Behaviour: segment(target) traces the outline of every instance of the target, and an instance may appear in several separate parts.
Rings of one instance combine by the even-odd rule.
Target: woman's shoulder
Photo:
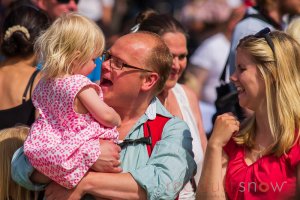
[[[287,153],[286,156],[291,165],[294,166],[298,165],[300,161],[300,141],[298,140],[291,148]]]
[[[177,84],[182,87],[188,98],[188,99],[192,99],[196,101],[197,101],[197,97],[195,93],[192,89],[187,86],[183,84]]]

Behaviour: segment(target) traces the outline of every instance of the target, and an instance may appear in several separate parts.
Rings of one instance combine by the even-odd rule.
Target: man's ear
[[[148,72],[148,73],[144,75],[144,78],[143,83],[141,89],[141,90],[146,91],[148,91],[152,89],[155,85],[159,79],[159,75],[157,73],[153,72]]]

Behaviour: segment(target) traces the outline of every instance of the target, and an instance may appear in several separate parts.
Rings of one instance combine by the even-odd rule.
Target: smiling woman
[[[236,118],[229,113],[219,116],[216,121],[212,135],[209,141],[203,172],[198,189],[199,198],[209,199],[213,196],[219,196],[223,199],[282,199],[299,199],[300,192],[299,188],[300,172],[300,109],[299,105],[300,89],[300,46],[292,37],[283,32],[278,31],[270,32],[262,29],[258,34],[247,36],[239,41],[236,60],[237,68],[230,78],[238,90],[239,105],[253,110],[253,115],[243,123],[241,127],[236,122]],[[217,185],[220,190],[212,192],[212,187]]]

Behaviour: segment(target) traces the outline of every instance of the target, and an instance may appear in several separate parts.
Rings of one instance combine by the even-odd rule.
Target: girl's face
[[[173,56],[173,60],[171,72],[165,86],[166,89],[170,89],[174,87],[180,77],[185,69],[187,64],[187,54],[188,52],[187,47],[187,43],[186,38],[184,34],[180,32],[171,32],[163,35],[162,38],[168,47],[170,51]]]
[[[265,84],[263,78],[260,73],[256,65],[252,60],[248,52],[238,47],[236,57],[236,69],[230,78],[233,83],[237,89],[238,93],[239,103],[241,107],[249,108],[251,110],[255,111],[265,106]]]
[[[94,69],[96,66],[95,59],[96,61],[97,57],[90,59],[87,63],[80,68],[77,72],[74,73],[76,74],[80,74],[86,76],[90,74]]]

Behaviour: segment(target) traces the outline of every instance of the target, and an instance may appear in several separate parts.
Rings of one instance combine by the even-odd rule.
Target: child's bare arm
[[[90,87],[86,87],[79,92],[77,96],[80,101],[85,107],[93,116],[97,121],[107,127],[110,127],[119,126],[121,122],[121,119],[118,113],[112,108],[107,105],[107,104],[100,100],[98,95],[94,88]]]

